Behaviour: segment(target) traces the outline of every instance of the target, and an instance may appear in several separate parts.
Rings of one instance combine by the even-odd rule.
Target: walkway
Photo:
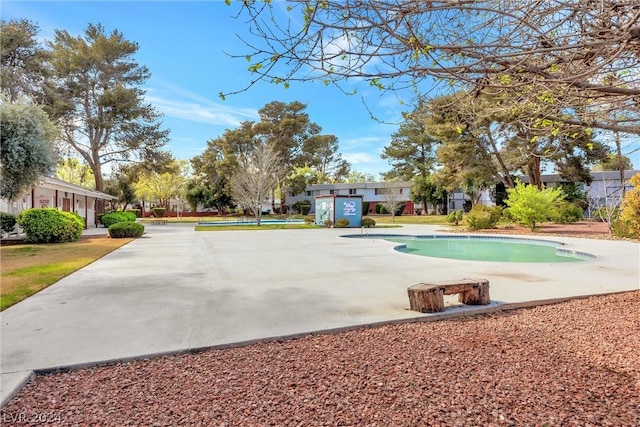
[[[259,339],[421,317],[433,317],[408,310],[407,287],[423,281],[471,277],[488,278],[491,288],[492,309],[501,305],[639,289],[640,247],[637,243],[556,238],[570,248],[597,254],[599,259],[578,264],[513,264],[459,261],[421,257],[394,252],[392,243],[379,239],[343,239],[339,235],[361,231],[339,229],[195,232],[192,224],[162,226],[148,226],[146,235],[117,250],[26,300],[2,312],[0,364],[3,403],[34,370],[47,370],[242,342]],[[438,227],[406,226],[377,232],[416,234],[433,233]],[[447,310],[446,315],[471,310],[465,307]]]

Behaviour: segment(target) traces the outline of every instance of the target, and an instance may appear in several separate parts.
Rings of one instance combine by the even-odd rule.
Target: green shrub
[[[370,218],[363,218],[361,223],[362,227],[368,228],[375,227],[376,223],[374,219]]]
[[[640,237],[640,234],[635,234],[631,224],[627,221],[626,221],[621,218],[617,218],[611,225],[610,229],[613,235],[624,238],[636,238]]]
[[[370,202],[367,202],[363,201],[362,207],[362,211],[365,215],[366,214],[369,212],[370,205]]]
[[[510,209],[507,207],[502,209],[502,217],[511,222],[515,222],[515,218],[511,215]]]
[[[102,220],[102,217],[106,214],[104,213],[100,213],[96,214],[96,221],[100,223],[102,223],[101,218]]]
[[[548,188],[541,190],[533,185],[528,185],[518,182],[515,188],[511,188],[507,190],[509,197],[505,202],[509,207],[510,214],[516,221],[522,225],[530,227],[532,231],[536,229],[537,225],[554,217],[554,212],[557,208],[558,204],[563,198],[563,194],[561,188]]]
[[[384,209],[386,213],[386,210],[382,204],[376,204],[375,207],[375,213],[377,214],[381,214],[383,209]]]
[[[70,242],[77,241],[82,234],[84,223],[83,219],[77,215],[69,212],[64,212],[54,208],[35,208],[22,211],[17,218],[17,221],[23,229],[26,234],[26,241],[36,243],[47,243]]]
[[[332,227],[333,225],[333,221],[329,219],[325,219],[327,220],[324,220],[324,226],[328,228]]]
[[[576,203],[564,201],[559,201],[557,209],[553,214],[552,221],[557,224],[571,224],[579,221],[583,219],[583,212],[581,208]]]
[[[136,217],[136,218],[140,218],[141,214],[141,210],[139,209],[130,209],[125,211],[125,212],[129,212],[133,213]]]
[[[582,190],[582,184],[578,183],[560,183],[559,187],[562,191],[565,201],[574,204],[583,212],[588,206],[587,193]]]
[[[480,205],[476,205],[471,211],[467,213],[466,218],[467,225],[470,230],[475,230],[495,228],[502,216],[502,208],[499,206],[492,207]]]
[[[458,225],[459,223],[463,218],[463,212],[460,208],[459,210],[453,211],[447,215],[446,220],[448,223],[452,223],[453,224]]]
[[[341,218],[336,221],[335,226],[337,228],[346,228],[350,226],[350,222],[349,219],[345,218]]]
[[[292,208],[298,212],[302,215],[308,215],[311,207],[311,201],[306,199],[304,200],[298,201],[292,205]]]
[[[306,225],[310,225],[315,223],[315,218],[311,217],[306,217],[305,216],[304,221]]]
[[[153,215],[157,218],[161,218],[163,217],[166,210],[165,208],[159,207],[155,207],[153,208],[152,209]]]
[[[615,222],[620,217],[621,209],[619,205],[617,206],[603,206],[596,209],[591,213],[593,220],[603,222]]]
[[[113,213],[104,214],[101,219],[101,223],[106,227],[109,227],[114,224],[121,222],[134,222],[136,219],[135,214],[131,212],[111,212]]]
[[[453,211],[448,214],[445,219],[448,223],[455,223],[456,221],[455,211]]]
[[[6,233],[10,233],[13,229],[16,223],[16,217],[13,215],[8,213],[2,212],[0,212],[0,229]]]
[[[144,232],[144,227],[142,224],[134,222],[119,222],[112,225],[108,227],[108,232],[111,238],[117,238],[140,237]]]
[[[491,215],[488,211],[480,210],[476,210],[472,209],[466,216],[466,222],[469,230],[473,231],[483,229],[494,228],[495,225],[491,225]]]

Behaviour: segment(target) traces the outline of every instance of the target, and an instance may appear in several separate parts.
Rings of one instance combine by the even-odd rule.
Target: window
[[[357,190],[355,189],[349,189],[349,195],[353,195],[357,194]]]
[[[379,195],[382,194],[382,189],[380,188],[375,188],[375,195]]]
[[[334,189],[330,189],[329,192],[330,196],[331,195],[337,194],[336,193]]]
[[[305,196],[312,196],[312,191],[305,191]]]

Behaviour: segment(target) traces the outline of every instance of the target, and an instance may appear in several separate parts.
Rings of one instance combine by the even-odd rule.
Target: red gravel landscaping
[[[78,426],[259,426],[263,425],[448,426],[640,426],[640,291],[575,300],[559,304],[462,319],[386,326],[223,350],[161,358],[38,377],[1,411],[3,425],[43,425]]]

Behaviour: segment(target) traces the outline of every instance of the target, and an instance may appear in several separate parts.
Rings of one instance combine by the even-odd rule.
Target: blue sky
[[[397,129],[397,125],[385,124],[372,120],[361,98],[381,121],[396,123],[409,107],[401,104],[397,96],[384,95],[364,82],[350,82],[358,91],[357,95],[349,96],[332,87],[327,87],[319,83],[293,83],[289,89],[266,83],[259,83],[247,92],[231,96],[222,101],[217,94],[244,88],[250,80],[249,63],[243,59],[231,59],[226,53],[245,55],[248,50],[235,34],[246,34],[246,23],[231,16],[239,9],[237,5],[228,6],[222,1],[15,1],[2,1],[0,13],[4,20],[25,18],[39,24],[41,39],[52,40],[55,28],[65,30],[74,35],[81,35],[89,24],[102,24],[108,33],[117,28],[126,39],[140,44],[135,60],[149,68],[151,75],[145,86],[148,101],[164,114],[164,127],[171,130],[168,148],[176,158],[189,159],[203,151],[207,141],[222,135],[225,129],[234,129],[244,120],[259,120],[257,111],[271,101],[299,101],[305,104],[311,120],[322,127],[322,133],[337,135],[344,158],[352,164],[353,169],[375,175],[390,169],[388,163],[380,158],[381,149],[389,143],[391,134]]]
[[[289,89],[271,84],[260,82],[246,92],[227,97],[224,102],[217,96],[221,92],[230,92],[245,88],[252,76],[247,70],[249,63],[243,59],[232,59],[226,53],[244,55],[249,51],[237,36],[247,35],[247,26],[244,21],[233,17],[240,7],[236,4],[228,6],[221,0],[205,1],[54,1],[3,0],[0,6],[0,16],[5,20],[25,18],[39,24],[41,39],[52,40],[55,28],[65,30],[74,35],[81,35],[89,24],[102,24],[107,32],[117,29],[129,40],[140,44],[135,59],[150,70],[151,76],[145,86],[148,101],[164,114],[164,127],[171,130],[168,148],[177,159],[189,159],[203,152],[208,140],[218,137],[227,129],[235,129],[242,121],[259,119],[257,111],[269,102],[276,101],[286,102],[299,101],[305,104],[311,120],[321,126],[323,134],[332,134],[338,137],[342,154],[355,170],[372,174],[377,178],[379,173],[390,169],[388,163],[380,158],[381,151],[389,143],[391,134],[396,131],[402,112],[409,109],[410,95],[403,99],[396,94],[383,94],[365,82],[354,80],[347,84],[346,89],[357,89],[358,95],[348,96],[333,87],[326,87],[319,82],[293,83]],[[640,150],[631,155],[636,169],[640,168]],[[368,107],[379,121],[371,120]],[[637,146],[638,138],[634,138],[633,147]]]

